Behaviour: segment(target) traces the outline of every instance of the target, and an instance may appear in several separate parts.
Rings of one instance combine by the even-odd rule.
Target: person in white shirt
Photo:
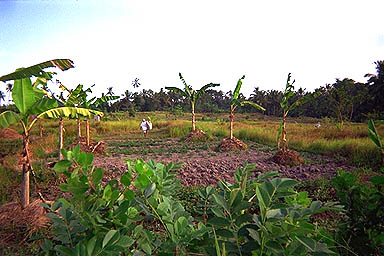
[[[140,126],[143,131],[144,137],[146,137],[148,132],[149,128],[147,121],[144,119],[142,119],[142,121],[140,125]]]

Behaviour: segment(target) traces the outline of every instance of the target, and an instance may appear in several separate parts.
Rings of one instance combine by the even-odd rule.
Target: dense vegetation
[[[234,92],[224,93],[206,89],[217,85],[208,84],[196,92],[180,77],[185,86],[185,92],[172,86],[169,93],[147,91],[131,94],[127,91],[125,97],[111,105],[108,101],[117,99],[110,88],[108,93],[99,98],[87,98],[90,89],[84,90],[80,84],[74,91],[65,88],[69,95],[67,99],[60,97],[62,106],[47,92],[46,83],[53,76],[43,68],[56,67],[65,70],[72,67],[72,61],[65,59],[49,61],[0,77],[1,81],[15,80],[13,86],[9,86],[15,104],[0,112],[0,125],[4,134],[0,139],[0,190],[2,203],[21,197],[21,206],[17,203],[4,204],[0,209],[0,242],[7,241],[6,245],[0,244],[0,253],[7,255],[18,254],[59,255],[276,255],[382,255],[384,251],[384,180],[383,171],[384,155],[383,126],[371,120],[367,124],[352,124],[343,122],[383,117],[383,61],[376,62],[378,75],[370,75],[366,84],[356,83],[350,79],[338,80],[333,84],[309,93],[300,90],[295,92],[289,74],[285,92],[272,91],[262,92],[256,88],[248,101],[240,93],[241,77]],[[136,157],[126,161],[126,168],[116,176],[115,170],[105,170],[93,164],[94,154],[80,151],[79,143],[92,153],[105,137],[111,137],[106,154],[134,155],[163,154],[162,138],[186,136],[196,129],[205,130],[203,143],[172,140],[167,155],[173,150],[183,154],[191,150],[202,151],[206,154],[215,154],[220,148],[212,149],[212,144],[229,135],[253,144],[254,155],[262,152],[262,145],[272,145],[265,151],[276,151],[276,131],[283,148],[288,152],[287,145],[296,150],[331,155],[335,158],[345,159],[359,168],[349,171],[332,169],[328,176],[332,179],[310,179],[311,173],[305,173],[303,181],[280,176],[288,167],[278,164],[279,170],[272,173],[245,162],[231,173],[233,182],[221,178],[202,187],[181,186],[181,165],[177,163],[158,163],[152,160],[144,161]],[[41,225],[37,230],[31,228],[35,223],[25,221],[25,215],[32,208],[41,211],[46,208],[51,225],[47,228]],[[150,138],[130,140],[138,135],[139,118],[151,115],[157,141]],[[284,120],[255,121],[245,103],[261,108],[256,102],[266,108],[267,116],[282,116]],[[288,117],[304,115],[316,117],[335,117],[336,124],[323,120],[321,125],[298,123]],[[103,122],[91,122],[93,115],[103,116],[94,107],[110,111]],[[81,117],[86,119],[86,144],[81,143]],[[56,161],[57,150],[55,137],[58,132],[61,152],[65,160]],[[233,118],[235,106],[243,107],[243,116],[235,123]],[[183,110],[189,110],[189,105],[192,113],[192,128],[188,125]],[[33,199],[41,197],[42,205],[29,204],[29,190]],[[230,106],[230,119],[212,113],[225,111]],[[195,114],[195,103],[203,109],[208,115]],[[161,113],[136,111],[159,109],[171,111]],[[95,147],[91,144],[90,132],[96,135]],[[60,119],[59,130],[57,121],[42,121],[41,118]],[[38,121],[41,131],[31,130]],[[33,178],[33,185],[29,188],[29,172]],[[35,84],[30,81],[31,75],[36,77]],[[44,199],[43,194],[50,196],[50,201]],[[219,95],[214,102],[212,97],[215,93]],[[12,189],[21,182],[22,186],[17,189]],[[24,222],[16,222],[17,215]],[[19,242],[24,243],[22,248],[17,247]],[[133,86],[140,85],[137,78]],[[142,144],[150,142],[148,149]],[[77,120],[65,121],[64,117]],[[66,121],[65,138],[63,126]]]
[[[313,92],[306,92],[304,88],[299,88],[290,99],[292,101],[308,95],[319,94],[322,95],[309,102],[298,107],[289,113],[290,117],[305,116],[319,118],[334,118],[340,123],[347,121],[362,121],[370,118],[379,119],[384,119],[384,60],[375,62],[377,74],[367,74],[367,83],[360,83],[348,78],[338,79],[332,84],[328,84],[322,87],[318,88]],[[120,100],[111,105],[104,105],[104,110],[113,112],[124,111],[129,111],[132,115],[136,112],[149,111],[191,112],[191,107],[190,102],[181,95],[172,91],[166,91],[162,89],[158,92],[143,89],[141,92],[132,92],[128,90],[122,95]],[[212,112],[227,112],[228,107],[233,97],[233,91],[225,92],[220,90],[208,89],[198,100],[194,111],[207,113]],[[266,110],[264,114],[270,116],[282,116],[282,111],[280,105],[283,95],[283,91],[275,90],[261,90],[256,86],[248,99],[240,93],[239,100],[246,100],[254,102],[264,107]],[[252,112],[261,111],[249,106],[245,106],[241,108],[241,112]],[[111,87],[108,94],[114,94]]]

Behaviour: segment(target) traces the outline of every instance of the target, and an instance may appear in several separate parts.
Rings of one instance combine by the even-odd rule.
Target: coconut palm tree
[[[219,86],[219,84],[216,84],[210,83],[204,86],[198,90],[197,91],[192,89],[192,87],[187,84],[184,79],[180,72],[179,76],[184,85],[184,90],[182,90],[176,87],[165,87],[166,90],[172,91],[179,94],[189,100],[191,104],[192,120],[192,132],[195,132],[196,128],[195,113],[195,106],[196,102],[203,93],[209,88]]]

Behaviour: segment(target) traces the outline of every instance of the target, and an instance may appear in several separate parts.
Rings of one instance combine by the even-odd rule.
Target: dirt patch
[[[191,132],[190,134],[186,136],[185,141],[186,142],[198,142],[207,141],[208,139],[208,137],[205,132],[199,129],[195,129],[197,130]]]
[[[22,139],[22,136],[18,133],[12,129],[11,128],[7,128],[5,129],[0,129],[0,138],[10,140]]]
[[[80,146],[81,151],[93,153],[96,155],[100,155],[105,154],[105,145],[104,141],[102,141],[96,142],[90,139],[90,143],[88,147],[86,141],[86,137],[81,137],[77,139],[71,144],[66,148],[71,149],[72,149],[77,145],[79,144]]]
[[[270,160],[275,153],[272,147],[251,144],[248,150],[235,151],[229,152],[217,152],[212,149],[196,151],[189,151],[186,153],[150,154],[144,155],[134,154],[126,155],[117,153],[112,156],[95,157],[94,164],[98,167],[104,167],[108,179],[118,178],[127,171],[126,160],[142,159],[146,161],[152,159],[157,162],[169,163],[170,162],[183,162],[184,164],[178,171],[178,177],[182,180],[182,184],[194,186],[201,185],[201,186],[216,185],[218,180],[224,180],[229,182],[233,182],[233,177],[235,172],[238,168],[243,166],[245,162],[255,164],[255,170],[251,177],[269,171],[276,171],[280,173],[282,177],[287,177],[302,181],[311,180],[321,177],[332,177],[336,175],[338,169],[350,170],[355,168],[344,161],[332,159],[331,157],[321,155],[305,153],[304,156],[305,162],[299,166],[289,166],[276,163]],[[169,143],[163,142],[169,147]]]
[[[271,159],[271,161],[281,165],[296,166],[303,164],[304,162],[303,158],[295,151],[291,150],[286,150],[288,151],[284,152],[281,150],[280,150],[276,152],[276,153]]]
[[[219,151],[224,151],[226,152],[231,151],[242,150],[246,150],[248,147],[245,143],[234,137],[232,139],[228,138],[223,139],[218,148]]]

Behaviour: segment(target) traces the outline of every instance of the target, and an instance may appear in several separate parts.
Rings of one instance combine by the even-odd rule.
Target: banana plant
[[[71,107],[58,107],[58,103],[55,99],[48,97],[45,91],[33,86],[30,77],[20,78],[24,76],[31,75],[39,76],[39,75],[43,74],[41,69],[37,72],[39,68],[49,67],[49,64],[37,66],[39,65],[32,66],[31,70],[27,70],[30,68],[20,69],[13,73],[0,78],[7,81],[14,78],[14,85],[12,91],[12,98],[19,112],[17,113],[9,110],[5,111],[0,114],[0,128],[6,128],[15,123],[19,122],[23,129],[23,168],[21,194],[21,204],[24,209],[29,203],[29,189],[29,175],[31,171],[33,175],[30,153],[30,132],[37,120],[44,118],[53,118],[70,117],[74,118],[80,116],[89,117],[93,115],[103,115],[102,112],[86,109]],[[69,59],[67,63],[72,63]],[[65,70],[65,65],[62,70]]]
[[[92,93],[91,89],[89,88],[86,90],[81,89],[78,96],[79,102],[78,106],[88,109],[93,109],[98,108],[101,104],[114,100],[119,99],[119,96],[103,95],[102,97],[98,98],[94,97],[87,101],[87,97],[88,93]],[[88,147],[90,144],[90,124],[89,119],[86,119],[86,143]],[[78,128],[79,132],[80,128]]]
[[[233,129],[234,117],[234,113],[235,109],[239,106],[243,106],[248,105],[252,106],[262,111],[265,111],[265,109],[261,106],[254,102],[250,101],[239,101],[240,90],[242,85],[242,81],[245,77],[245,75],[243,75],[238,81],[235,89],[233,95],[232,99],[230,103],[230,116],[229,114],[230,122],[230,139],[232,140],[234,136],[233,135],[234,127]]]
[[[204,86],[198,90],[193,90],[191,86],[186,83],[180,72],[179,76],[184,85],[184,90],[182,90],[176,87],[165,87],[166,90],[172,91],[179,94],[189,100],[191,104],[192,120],[192,131],[193,133],[196,129],[195,112],[195,106],[196,102],[205,91],[209,88],[219,86],[219,84],[216,84],[210,83]]]
[[[51,60],[40,63],[26,68],[18,69],[14,72],[0,77],[0,81],[4,82],[12,80],[22,79],[25,78],[29,78],[33,76],[36,77],[41,77],[48,73],[43,71],[46,68],[52,67],[56,67],[63,71],[67,70],[74,67],[73,65],[73,61],[69,59],[53,59],[55,60]]]
[[[294,79],[292,83],[290,82],[291,78],[291,73],[289,73],[287,79],[285,91],[284,91],[282,100],[280,104],[281,107],[283,111],[283,118],[278,130],[277,141],[278,146],[278,150],[280,150],[280,144],[283,155],[287,152],[288,148],[286,136],[287,136],[286,124],[286,120],[289,112],[290,111],[299,106],[312,100],[320,95],[319,91],[312,94],[307,94],[306,96],[302,97],[291,103],[290,104],[289,100],[294,94],[294,88],[293,83],[294,85],[295,81]]]
[[[368,129],[369,133],[368,135],[369,137],[380,150],[382,158],[382,164],[384,168],[384,143],[382,138],[377,131],[373,120],[369,120],[368,123]]]

